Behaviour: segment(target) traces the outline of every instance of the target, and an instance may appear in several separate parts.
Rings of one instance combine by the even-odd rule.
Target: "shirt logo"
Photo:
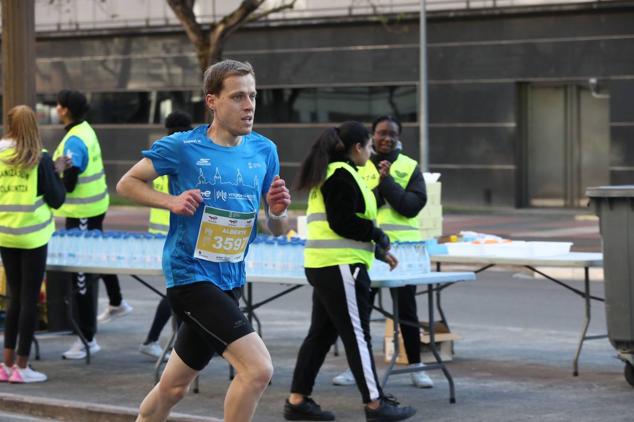
[[[221,199],[224,201],[228,200],[227,199],[227,192],[223,190],[216,190],[215,193],[216,199]]]
[[[200,158],[196,163],[197,166],[211,166],[210,159],[206,158]]]
[[[263,165],[262,163],[256,162],[250,162],[247,164],[249,169],[253,169],[262,167]]]
[[[183,142],[184,144],[197,143],[199,144],[201,141],[197,139],[191,139],[187,140],[184,140]]]

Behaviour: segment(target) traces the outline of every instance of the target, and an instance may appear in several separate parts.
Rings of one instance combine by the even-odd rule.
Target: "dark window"
[[[415,86],[390,86],[386,87],[344,87],[322,88],[287,88],[259,90],[256,117],[257,123],[324,123],[348,120],[371,121],[378,115],[389,114],[398,117],[405,122],[415,122],[417,118],[417,91]]]
[[[114,93],[93,93],[89,96],[90,106],[90,110],[87,117],[88,121],[94,124],[102,124],[106,123],[115,124],[119,124],[150,123],[150,92],[116,92]]]
[[[300,88],[258,89],[256,123],[327,123],[354,120],[369,122],[380,115],[389,114],[397,117],[404,122],[417,122],[417,90],[415,86],[392,86],[370,87]],[[112,92],[87,94],[91,108],[86,119],[92,124],[162,124],[168,114],[175,110],[183,111],[189,113],[195,123],[209,122],[203,96],[199,90],[189,91]],[[56,94],[38,95],[38,118],[41,124],[52,124],[59,123],[55,110]]]

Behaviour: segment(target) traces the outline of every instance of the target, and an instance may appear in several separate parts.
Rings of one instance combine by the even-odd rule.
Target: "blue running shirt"
[[[176,133],[158,140],[150,149],[142,152],[145,157],[151,160],[158,175],[169,175],[169,189],[172,195],[178,195],[187,190],[200,188],[204,201],[192,217],[170,214],[170,226],[163,252],[162,264],[168,288],[203,281],[212,282],[224,291],[243,286],[246,280],[244,262],[213,262],[195,258],[194,251],[205,205],[229,211],[258,213],[261,197],[266,195],[275,176],[279,174],[279,160],[275,144],[267,138],[255,132],[243,136],[241,143],[233,148],[215,144],[207,136],[208,125],[202,125],[190,131]],[[249,242],[255,238],[257,222],[256,218]]]

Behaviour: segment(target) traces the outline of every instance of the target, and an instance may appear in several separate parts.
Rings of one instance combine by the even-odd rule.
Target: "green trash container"
[[[612,186],[592,187],[587,189],[586,194],[590,199],[600,220],[600,229],[602,240],[604,274],[605,304],[609,340],[625,363],[625,377],[629,384],[634,386],[634,185],[624,185],[622,186]]]

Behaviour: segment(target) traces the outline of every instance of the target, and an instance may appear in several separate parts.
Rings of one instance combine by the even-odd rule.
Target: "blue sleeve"
[[[280,170],[279,157],[278,159],[277,149],[273,146],[269,154],[267,161],[267,169],[262,185],[262,195],[265,199],[267,194],[275,176],[279,174]]]
[[[88,164],[88,150],[85,144],[79,137],[75,136],[70,136],[66,141],[64,145],[64,155],[70,157],[72,167],[77,167],[81,172],[85,171]]]
[[[181,154],[180,148],[181,142],[172,136],[167,136],[157,141],[151,146],[150,150],[146,150],[142,151],[143,156],[151,160],[155,170],[160,176],[167,175],[174,175],[178,173],[179,164],[180,164],[179,158]]]

